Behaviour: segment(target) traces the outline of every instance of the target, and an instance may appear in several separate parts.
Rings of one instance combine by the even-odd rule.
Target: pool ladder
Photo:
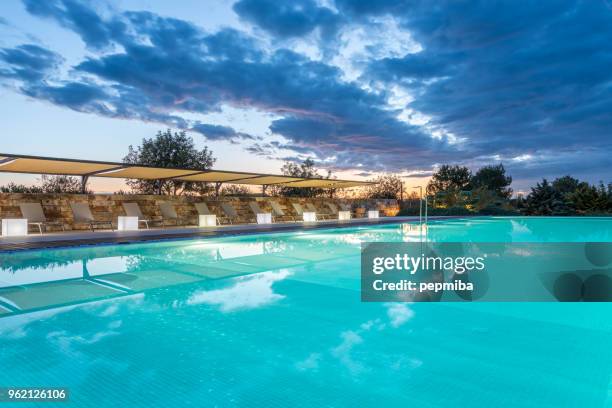
[[[419,227],[421,232],[420,237],[421,241],[423,241],[423,228],[425,231],[425,241],[427,241],[427,233],[428,227],[427,229],[428,221],[428,204],[427,195],[425,195],[425,209],[424,218],[423,215],[423,198],[420,199],[419,206]],[[423,223],[423,218],[425,222]]]

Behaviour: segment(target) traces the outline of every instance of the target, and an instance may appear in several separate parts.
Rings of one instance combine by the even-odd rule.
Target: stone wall
[[[123,202],[134,202],[138,203],[144,215],[153,220],[161,220],[159,202],[171,202],[180,218],[188,224],[193,225],[197,224],[197,212],[192,203],[203,201],[207,203],[210,211],[218,215],[224,214],[219,205],[222,201],[231,203],[239,215],[241,222],[254,222],[254,217],[248,205],[250,201],[258,201],[261,210],[271,212],[269,200],[276,200],[283,208],[286,214],[295,215],[291,202],[301,203],[312,202],[321,213],[328,212],[326,202],[344,203],[350,205],[354,216],[361,217],[369,209],[379,208],[381,215],[390,216],[396,215],[399,210],[399,203],[395,200],[356,200],[316,198],[312,199],[273,197],[222,197],[218,199],[206,197],[139,195],[110,195],[96,194],[92,195],[72,194],[32,194],[0,193],[0,218],[18,218],[22,217],[19,207],[19,203],[32,202],[41,202],[46,218],[50,221],[61,221],[66,229],[87,229],[89,225],[74,223],[70,206],[70,202],[87,202],[96,220],[104,221],[112,219],[116,225],[118,216],[125,215],[122,205]],[[288,221],[293,218],[289,216],[279,221]]]

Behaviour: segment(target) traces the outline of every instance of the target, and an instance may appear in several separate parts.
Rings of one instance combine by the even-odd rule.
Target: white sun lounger
[[[170,220],[174,222],[176,226],[181,225],[181,220],[178,215],[173,205],[167,202],[164,202],[159,205],[162,217],[162,225],[166,220]]]
[[[130,217],[137,217],[139,223],[141,222],[145,224],[146,228],[149,229],[149,223],[152,222],[150,219],[145,218],[138,204],[133,202],[123,202],[122,205],[127,216]]]
[[[252,201],[250,202],[249,203],[249,207],[254,214],[257,222],[259,222],[259,220],[257,220],[259,214],[269,214],[271,219],[272,217],[272,213],[266,212],[262,210],[261,209],[256,201]]]
[[[273,211],[273,215],[275,218],[289,216],[287,217],[291,217],[293,221],[297,221],[297,217],[289,214],[285,213],[283,209],[277,201],[271,201],[269,202],[271,206]]]
[[[99,221],[95,220],[90,208],[87,203],[70,203],[74,221],[76,223],[83,223],[88,224],[93,232],[96,226],[109,226],[111,230],[114,230],[112,220],[103,221]]]
[[[229,203],[224,202],[220,204],[222,210],[225,214],[226,215],[229,222],[232,223],[239,218],[239,217],[236,211],[233,206]]]
[[[307,211],[315,212],[317,214],[317,218],[328,219],[330,218],[330,214],[326,213],[322,213],[318,211],[314,205],[311,203],[309,202],[305,204]]]
[[[41,235],[48,225],[52,225],[61,226],[62,230],[65,230],[64,223],[57,221],[48,221],[45,216],[43,209],[40,203],[23,203],[19,205],[21,212],[23,217],[27,219],[29,225],[36,225],[38,228]]]

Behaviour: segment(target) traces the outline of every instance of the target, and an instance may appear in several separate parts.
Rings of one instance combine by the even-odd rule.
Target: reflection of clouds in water
[[[158,305],[154,304],[145,304],[145,293],[137,293],[135,294],[127,295],[115,298],[107,299],[82,305],[77,305],[80,307],[86,312],[99,317],[108,317],[116,314],[123,310],[124,311],[139,311],[152,309]]]
[[[122,325],[122,321],[112,321],[107,326],[107,330],[89,334],[73,335],[64,330],[51,332],[46,335],[47,340],[61,344],[82,344],[87,345],[94,344],[107,337],[119,334],[116,330]]]
[[[360,325],[360,329],[364,331],[368,331],[374,328],[378,330],[384,330],[386,326],[384,322],[383,324],[380,319],[376,319],[374,320],[370,320]]]
[[[398,328],[413,318],[416,313],[410,308],[409,303],[387,303],[383,305],[386,308],[388,321],[379,318],[369,320],[359,325],[359,329],[343,331],[340,335],[341,341],[337,346],[333,347],[329,350],[329,355],[346,367],[351,374],[356,375],[368,370],[366,366],[354,356],[354,351],[355,347],[365,342],[364,335],[371,332],[381,332]],[[313,352],[305,359],[296,363],[296,368],[300,371],[317,371],[324,362],[325,354]],[[418,359],[404,356],[397,359],[394,364],[393,369],[405,369],[403,368],[416,369],[422,365],[422,361]]]
[[[341,333],[342,342],[336,347],[331,350],[331,354],[335,357],[353,374],[358,374],[364,370],[363,364],[354,360],[351,354],[353,347],[359,344],[363,343],[363,339],[357,331],[348,331]]]
[[[140,293],[118,298],[106,299],[86,304],[65,306],[44,310],[4,317],[0,319],[0,338],[13,339],[27,336],[28,332],[28,326],[32,323],[43,321],[48,321],[52,318],[73,310],[78,309],[91,315],[99,317],[109,317],[119,312],[120,307],[124,307],[130,310],[135,310],[144,304],[144,294]],[[111,328],[117,328],[118,326]]]
[[[393,362],[390,368],[397,371],[404,369],[414,369],[418,368],[423,364],[422,360],[415,358],[411,358],[403,357]]]
[[[387,307],[387,314],[389,318],[391,326],[395,328],[399,327],[405,323],[409,320],[414,316],[414,310],[410,309],[408,305],[403,303],[388,303],[384,305]]]
[[[310,370],[314,371],[318,370],[320,361],[322,357],[320,353],[311,353],[306,359],[296,363],[296,368],[301,371],[306,371]]]
[[[199,291],[193,294],[187,301],[188,304],[202,304],[217,305],[222,312],[229,312],[242,309],[251,309],[260,307],[274,302],[284,298],[285,296],[274,293],[272,286],[275,282],[282,280],[289,276],[290,272],[286,270],[281,270],[277,272],[268,272],[236,278],[237,282],[230,287],[222,289],[218,289],[207,291]]]
[[[57,349],[67,355],[73,356],[79,356],[83,354],[79,349],[79,346],[86,346],[95,344],[108,337],[119,335],[120,333],[117,329],[121,326],[122,322],[120,321],[113,321],[108,324],[104,330],[88,334],[84,333],[80,334],[72,334],[65,330],[50,332],[46,335],[47,341],[55,345]]]
[[[25,337],[27,336],[27,327],[32,323],[48,319],[56,315],[72,309],[75,307],[73,305],[68,307],[64,307],[53,309],[5,317],[0,320],[0,339],[4,338],[7,339],[15,339]]]

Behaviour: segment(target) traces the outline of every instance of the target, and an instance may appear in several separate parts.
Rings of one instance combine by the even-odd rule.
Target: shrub
[[[478,215],[501,216],[511,216],[520,215],[519,211],[515,209],[501,207],[499,206],[488,206],[478,211]]]

